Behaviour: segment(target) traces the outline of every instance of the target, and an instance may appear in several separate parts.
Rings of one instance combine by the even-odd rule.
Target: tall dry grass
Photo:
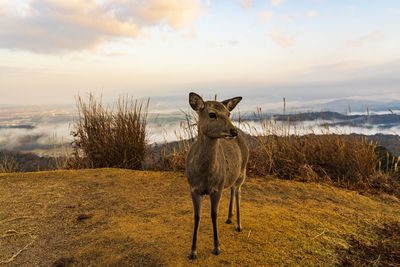
[[[19,165],[15,159],[16,158],[5,155],[1,155],[0,153],[0,173],[13,173],[18,171]]]
[[[367,190],[383,191],[400,195],[400,179],[396,179],[399,173],[398,168],[400,158],[388,157],[386,161],[376,152],[377,145],[366,138],[341,132],[339,127],[331,126],[317,120],[314,125],[304,125],[306,119],[278,121],[276,117],[270,117],[263,115],[260,108],[254,115],[253,123],[240,121],[240,115],[236,122],[248,139],[250,148],[250,156],[247,168],[249,176],[260,176],[264,177],[271,176],[284,179],[303,181],[326,182],[348,188]],[[196,136],[192,129],[197,128],[192,124],[196,124],[196,114],[187,114],[189,123],[182,123],[176,143],[171,147],[171,143],[161,156],[164,170],[185,170],[185,159],[190,147],[189,136]],[[253,126],[255,121],[257,127]],[[384,167],[379,168],[383,163]]]
[[[111,106],[105,106],[90,93],[87,103],[79,95],[77,100],[78,114],[78,118],[74,125],[74,129],[72,133],[74,139],[72,155],[69,159],[67,164],[69,168],[91,168],[114,167],[133,169],[142,169],[142,165],[146,154],[147,138],[147,133],[146,129],[149,100],[145,101],[139,101],[127,96],[121,97]]]
[[[247,124],[246,127],[253,136],[250,145],[250,157],[248,167],[248,172],[253,175],[262,176],[269,175],[273,175],[283,179],[290,179],[308,181],[330,180],[339,183],[346,183],[355,184],[365,182],[368,177],[375,173],[375,169],[377,158],[375,152],[376,144],[370,142],[365,138],[360,138],[350,135],[345,135],[332,128],[325,125],[321,126],[317,123],[310,127],[306,127],[303,123],[289,120],[278,122],[276,118],[261,117],[261,110],[258,110],[257,118],[260,126],[258,129]]]
[[[152,169],[163,170],[167,170],[180,171],[185,170],[185,163],[187,155],[191,145],[195,140],[197,136],[197,116],[195,112],[188,112],[182,111],[184,116],[185,120],[180,122],[180,128],[173,131],[177,139],[176,142],[169,143],[166,139],[161,148],[157,159],[152,166]]]
[[[336,127],[334,123],[330,126],[322,121],[316,121],[314,125],[305,126],[303,117],[300,121],[293,120],[279,121],[275,118],[261,117],[262,111],[258,109],[256,116],[260,127],[256,128],[247,123],[243,123],[251,134],[250,147],[250,157],[248,165],[248,171],[250,175],[259,176],[272,176],[282,179],[317,182],[322,181],[348,188],[372,192],[385,192],[400,196],[400,182],[398,168],[400,158],[390,157],[382,157],[377,151],[377,144],[363,137],[343,132],[340,127]],[[384,161],[385,167],[380,167]]]

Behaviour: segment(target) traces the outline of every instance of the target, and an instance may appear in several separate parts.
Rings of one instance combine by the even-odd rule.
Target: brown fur
[[[214,249],[213,253],[217,255],[220,253],[219,248],[217,225],[217,216],[219,203],[223,188],[231,188],[231,198],[227,223],[231,223],[232,213],[234,199],[236,196],[237,223],[236,230],[240,232],[242,230],[240,222],[240,188],[244,181],[246,176],[246,166],[249,154],[246,140],[232,123],[229,118],[230,113],[240,101],[243,98],[239,97],[226,100],[222,102],[212,101],[204,102],[201,97],[194,93],[190,93],[189,98],[189,102],[192,107],[198,114],[198,140],[191,146],[186,162],[186,171],[191,190],[195,216],[195,222],[191,255],[188,255],[190,259],[196,259],[196,250],[197,234],[200,217],[202,199],[203,195],[210,195],[211,203],[211,214],[213,222],[214,242]]]

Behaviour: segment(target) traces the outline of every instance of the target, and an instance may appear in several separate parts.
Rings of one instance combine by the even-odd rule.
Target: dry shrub
[[[358,185],[359,189],[363,189],[368,192],[375,193],[385,192],[385,193],[396,196],[400,199],[400,173],[396,172],[397,173],[386,173],[379,171],[368,177],[368,178],[366,183],[360,184]]]
[[[184,171],[185,169],[185,164],[187,155],[187,151],[182,151],[180,152],[174,152],[166,155],[162,157],[161,166],[162,169],[165,170],[180,171]]]
[[[333,134],[328,127],[316,125],[312,128],[307,128],[295,121],[288,121],[277,122],[277,118],[262,117],[260,108],[255,116],[262,128],[257,130],[248,123],[239,122],[241,128],[247,130],[252,135],[245,135],[249,138],[250,148],[250,157],[248,165],[248,174],[255,176],[262,176],[273,175],[283,179],[292,179],[304,181],[332,181],[345,185],[350,184],[365,183],[370,176],[374,174],[377,163],[377,158],[375,154],[375,144],[367,141],[367,139],[351,135]],[[184,170],[185,158],[190,147],[190,142],[185,141],[196,134],[189,131],[191,125],[196,124],[196,114],[186,114],[187,123],[181,123],[181,133],[178,137],[178,142],[164,148],[162,157],[163,169]],[[319,132],[323,134],[315,134],[315,127],[320,127]]]
[[[62,136],[60,140],[55,132],[50,138],[49,136],[49,143],[52,147],[51,156],[54,160],[54,166],[56,170],[61,170],[68,169],[74,159],[72,159],[72,150],[71,143],[66,143],[63,137]]]
[[[350,237],[349,242],[351,246],[346,249],[339,249],[339,253],[345,257],[342,260],[342,266],[399,266],[400,258],[400,222],[394,222],[385,223],[381,226],[376,228],[375,230],[377,237],[372,243],[367,242],[358,239],[354,236]]]
[[[98,102],[94,96],[90,93],[88,103],[84,102],[81,97],[78,97],[77,105],[78,109],[78,119],[74,125],[73,138],[73,150],[72,155],[67,164],[69,168],[91,168],[114,167],[133,169],[142,169],[142,166],[146,151],[147,140],[146,123],[149,100],[145,101],[138,101],[126,96],[119,98],[117,102],[111,107],[110,106],[104,107],[101,102]]]
[[[259,114],[258,119],[262,130],[250,127],[250,123],[245,125],[252,134],[250,141],[250,156],[248,166],[248,174],[255,176],[266,176],[271,175],[283,179],[289,179],[303,181],[327,181],[343,187],[376,193],[384,192],[400,196],[400,183],[398,167],[400,159],[385,153],[381,155],[383,151],[377,152],[377,143],[369,142],[366,137],[340,133],[338,128],[316,125],[307,128],[295,121],[288,121],[277,122],[277,118],[263,118]],[[257,112],[261,115],[261,109]]]
[[[146,156],[144,167],[146,170],[161,171],[185,171],[185,163],[189,146],[186,146],[185,143],[189,143],[189,140],[179,141],[170,143],[166,142],[164,144],[151,146],[149,147],[149,151]]]
[[[335,126],[319,125],[317,121],[314,125],[307,127],[301,122],[305,119],[300,117],[298,122],[288,120],[279,122],[277,118],[262,117],[260,108],[254,116],[261,127],[256,128],[248,122],[242,122],[238,119],[240,127],[251,134],[243,134],[248,138],[250,146],[250,154],[247,171],[250,176],[274,176],[281,179],[318,182],[328,182],[343,187],[364,191],[375,192],[384,192],[400,196],[400,180],[398,168],[400,158],[396,158],[386,153],[377,151],[376,143],[370,142],[366,138],[361,136],[341,133]],[[195,113],[186,114],[186,121],[181,124],[180,134],[176,134],[178,141],[173,143],[166,143],[161,150],[159,159],[152,169],[165,170],[185,170],[185,160],[192,141],[196,135],[194,131],[197,117]],[[383,163],[384,167],[379,168]]]
[[[195,112],[187,112],[181,111],[186,119],[180,123],[180,129],[175,131],[175,135],[177,139],[177,142],[168,143],[166,140],[160,151],[159,161],[155,164],[158,166],[154,169],[166,170],[181,171],[185,171],[185,164],[187,155],[191,145],[194,141],[197,134],[197,116]]]
[[[318,135],[312,134],[302,136],[297,135],[281,136],[257,136],[252,144],[248,169],[249,173],[253,175],[275,175],[283,179],[293,179],[307,181],[331,180],[342,183],[356,183],[364,181],[371,175],[375,173],[376,159],[373,143],[368,143],[365,139],[348,136],[333,134]]]
[[[0,153],[1,158],[0,165],[0,173],[10,173],[17,172],[19,167],[19,165],[15,159],[16,158],[5,155],[1,155]]]

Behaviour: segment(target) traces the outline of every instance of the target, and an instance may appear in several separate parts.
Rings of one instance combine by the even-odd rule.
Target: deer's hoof
[[[242,232],[242,228],[239,226],[240,227],[236,227],[235,230],[238,232]]]
[[[231,219],[228,218],[226,221],[226,224],[231,224],[232,223]]]
[[[214,248],[214,251],[213,249],[212,254],[217,255],[221,254],[220,253],[220,252],[219,248]]]
[[[195,252],[191,252],[188,257],[190,260],[195,260],[197,257]]]

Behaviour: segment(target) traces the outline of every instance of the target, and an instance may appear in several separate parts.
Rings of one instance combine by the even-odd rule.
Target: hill
[[[30,152],[20,152],[16,151],[0,150],[0,172],[17,172],[15,171],[24,172],[31,172],[43,170],[53,170],[57,169],[57,159],[53,157],[41,157],[34,153]],[[6,170],[10,168],[12,170]]]
[[[83,265],[178,266],[213,266],[232,265],[237,266],[274,265],[356,265],[387,265],[398,266],[400,259],[400,203],[398,199],[388,196],[365,196],[353,191],[349,191],[325,185],[272,179],[249,178],[242,190],[242,223],[245,230],[241,233],[234,232],[234,225],[223,224],[228,212],[228,192],[224,193],[218,218],[222,253],[218,256],[212,255],[212,231],[208,198],[204,203],[198,243],[198,259],[192,262],[187,259],[190,249],[193,219],[192,207],[187,183],[183,173],[136,171],[116,169],[94,169],[29,173],[0,174],[0,262],[12,266],[28,265],[53,266]]]
[[[241,115],[241,121],[258,121],[260,117],[263,118],[267,117],[272,118],[277,121],[286,121],[290,120],[292,122],[315,121],[319,121],[319,124],[333,126],[354,126],[370,128],[373,126],[377,126],[381,129],[386,129],[394,127],[399,125],[400,119],[398,115],[394,114],[380,114],[360,115],[344,114],[336,112],[330,111],[325,111],[321,112],[292,113],[286,114],[273,114],[263,113],[259,116],[255,116],[250,113]],[[327,123],[327,121],[332,121],[332,123]]]

